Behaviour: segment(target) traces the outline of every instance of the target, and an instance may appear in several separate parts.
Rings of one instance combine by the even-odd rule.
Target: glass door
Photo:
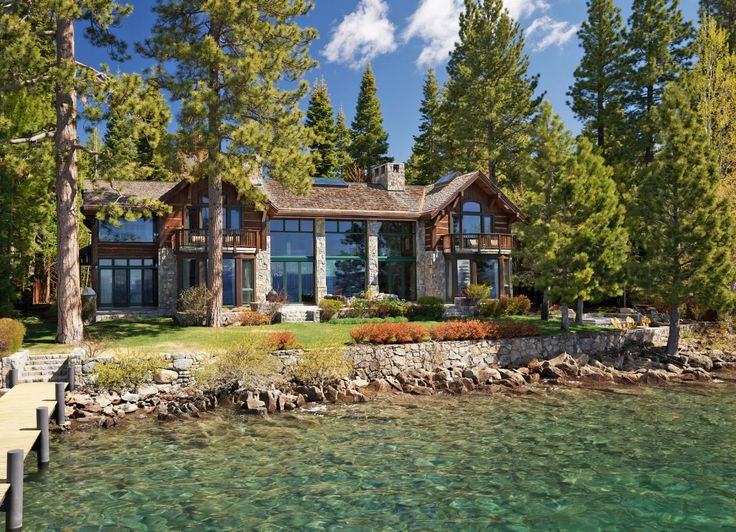
[[[272,274],[272,289],[278,293],[286,296],[289,303],[302,303],[315,304],[314,277],[314,266],[312,262],[282,261],[284,262],[272,262],[271,266]]]

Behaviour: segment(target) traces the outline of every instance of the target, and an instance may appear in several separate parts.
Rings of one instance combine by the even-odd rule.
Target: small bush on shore
[[[241,323],[244,326],[258,326],[267,325],[271,324],[272,319],[266,314],[256,311],[249,310],[242,312]]]
[[[263,339],[248,335],[236,344],[229,344],[221,349],[216,349],[211,358],[204,364],[192,371],[193,376],[198,383],[211,388],[221,385],[229,385],[237,382],[242,387],[257,388],[267,384],[271,376],[278,372],[279,362],[278,357],[271,355],[269,347],[263,343]]]
[[[350,375],[353,366],[351,360],[347,358],[344,348],[334,346],[318,349],[306,350],[295,365],[293,374],[295,379],[305,385],[316,385],[322,387],[328,382],[341,379],[346,378]]]
[[[321,315],[320,317],[322,321],[328,321],[332,319],[338,315],[341,309],[345,306],[343,302],[339,300],[333,299],[324,299],[319,302],[319,307],[321,310]]]
[[[351,336],[356,343],[386,344],[397,343],[414,343],[419,342],[427,336],[427,330],[421,325],[404,322],[395,323],[387,322],[381,323],[367,324],[354,328],[351,332]]]
[[[296,342],[295,336],[292,332],[286,331],[278,331],[270,334],[266,343],[271,349],[276,350],[296,349],[300,347]]]
[[[119,391],[126,389],[134,389],[138,386],[147,382],[153,378],[153,372],[166,366],[166,362],[161,355],[144,354],[136,352],[119,353],[108,361],[97,363],[95,369],[95,383],[100,389]]]
[[[0,358],[16,352],[21,348],[25,336],[26,330],[25,326],[20,321],[9,318],[0,318]]]

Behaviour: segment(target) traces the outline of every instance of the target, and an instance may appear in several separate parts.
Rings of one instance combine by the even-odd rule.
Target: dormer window
[[[493,216],[489,214],[482,214],[482,207],[479,202],[471,201],[467,201],[462,204],[462,211],[453,216],[453,234],[490,234],[494,232],[494,223]]]

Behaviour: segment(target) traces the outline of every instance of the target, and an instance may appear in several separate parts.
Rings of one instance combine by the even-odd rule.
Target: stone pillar
[[[315,267],[316,297],[317,304],[328,295],[327,288],[327,274],[326,251],[325,219],[316,219],[314,227],[315,229]]]
[[[376,294],[380,292],[379,287],[379,278],[378,271],[379,267],[378,260],[378,223],[374,221],[369,221],[367,227],[368,232],[366,268],[367,288],[372,294]]]
[[[425,225],[424,221],[420,220],[416,223],[415,240],[416,272],[416,293],[417,299],[426,295],[426,283],[427,255],[425,241]]]
[[[158,253],[158,304],[159,312],[163,315],[173,315],[176,309],[178,294],[178,282],[176,254],[172,248],[159,248]]]
[[[255,276],[254,302],[259,303],[264,302],[268,293],[271,291],[271,280],[270,241],[270,233],[265,238],[265,244],[257,254],[254,262]]]

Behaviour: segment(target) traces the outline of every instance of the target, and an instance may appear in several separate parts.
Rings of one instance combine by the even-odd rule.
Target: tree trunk
[[[562,318],[561,319],[561,329],[565,331],[569,331],[570,327],[569,318],[569,308],[567,304],[562,304],[561,307]]]
[[[212,298],[208,320],[208,327],[221,327],[223,290],[222,280],[223,258],[223,222],[222,199],[222,177],[218,174],[210,176],[208,184],[209,212],[208,251],[208,286],[212,293]]]
[[[56,112],[55,150],[56,158],[56,204],[57,226],[57,303],[58,307],[57,342],[67,344],[77,344],[83,340],[83,327],[81,307],[78,230],[78,182],[75,147],[77,140],[76,115],[76,91],[73,87],[59,84],[56,88],[55,108]],[[57,65],[67,65],[75,61],[74,40],[74,27],[72,19],[58,19],[56,31]]]
[[[582,298],[578,298],[576,302],[576,312],[575,323],[578,324],[582,324],[583,322],[584,306],[584,302]]]
[[[680,311],[679,306],[673,305],[670,311],[670,316],[669,333],[667,345],[667,354],[672,355],[677,354],[679,346],[680,328]]]
[[[542,303],[540,308],[541,318],[544,322],[549,320],[549,288],[545,287],[543,291],[543,298]]]

